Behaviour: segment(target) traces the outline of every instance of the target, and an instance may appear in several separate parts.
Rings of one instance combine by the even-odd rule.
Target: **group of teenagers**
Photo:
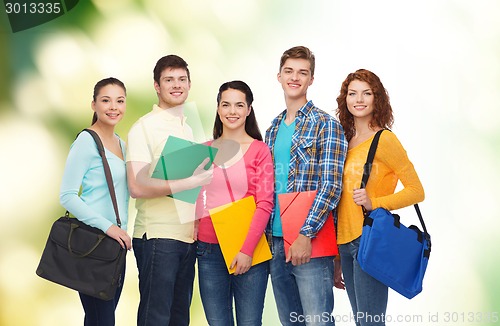
[[[151,177],[169,135],[192,141],[193,133],[184,114],[184,107],[191,85],[188,64],[178,55],[168,55],[159,59],[153,71],[158,103],[131,127],[126,144],[114,131],[126,112],[126,87],[116,78],[103,79],[95,85],[91,106],[94,112],[91,128],[101,137],[112,173],[122,226],[115,225],[115,216],[98,150],[90,134],[81,132],[71,146],[65,167],[60,194],[61,205],[83,222],[100,229],[127,249],[133,249],[138,269],[140,299],[136,325],[189,325],[196,261],[200,294],[207,321],[211,325],[261,325],[269,274],[281,325],[333,325],[334,287],[346,289],[356,325],[384,325],[383,318],[365,318],[385,315],[388,299],[388,288],[362,270],[356,259],[363,223],[363,207],[368,211],[381,207],[392,211],[424,200],[424,191],[418,176],[401,143],[391,131],[393,116],[388,94],[380,80],[373,72],[363,69],[350,73],[342,83],[337,100],[337,119],[316,107],[307,97],[307,91],[314,81],[315,56],[306,46],[296,46],[285,51],[281,58],[277,78],[283,89],[286,107],[273,121],[263,137],[258,127],[251,88],[244,82],[237,80],[224,83],[219,88],[212,140],[205,143],[218,149],[214,163],[202,162],[190,177],[177,180],[164,180]],[[243,245],[232,261],[233,272],[229,274],[209,210],[249,196],[254,197],[256,207]],[[312,205],[296,239],[286,253],[278,195],[285,193],[316,191]],[[84,325],[115,325],[115,310],[123,288],[119,287],[114,300],[106,301],[79,293],[85,313]],[[312,241],[334,212],[339,255],[311,258]],[[381,129],[387,129],[381,136],[368,183],[360,190],[363,168],[373,136]],[[267,237],[273,259],[252,265],[253,251],[264,233]],[[170,195],[198,187],[202,187],[194,210],[188,205],[179,205]],[[132,239],[127,232],[129,197],[135,198],[137,211]],[[404,187],[396,192],[398,179]]]

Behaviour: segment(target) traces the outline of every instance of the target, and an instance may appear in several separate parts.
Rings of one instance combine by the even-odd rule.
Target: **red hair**
[[[336,112],[340,122],[344,130],[346,138],[348,141],[353,137],[355,133],[354,118],[347,108],[346,99],[348,92],[348,85],[354,80],[359,80],[368,83],[374,95],[374,108],[372,120],[370,122],[370,127],[377,127],[390,129],[392,127],[394,120],[388,94],[382,83],[377,75],[370,71],[365,69],[360,69],[355,72],[349,74],[342,84],[339,95],[336,100],[338,104]]]

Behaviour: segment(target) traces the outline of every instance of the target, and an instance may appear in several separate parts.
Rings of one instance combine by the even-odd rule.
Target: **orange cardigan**
[[[374,159],[370,176],[366,186],[367,193],[372,203],[373,209],[381,207],[390,210],[402,208],[423,201],[424,197],[424,190],[412,163],[409,159],[405,150],[393,132],[384,131],[381,136]],[[353,148],[348,150],[344,168],[342,193],[338,208],[337,244],[345,244],[359,237],[362,233],[363,217],[362,208],[354,203],[353,196],[353,190],[360,187],[364,166],[373,136],[371,138]],[[402,183],[404,189],[394,193],[398,180]]]

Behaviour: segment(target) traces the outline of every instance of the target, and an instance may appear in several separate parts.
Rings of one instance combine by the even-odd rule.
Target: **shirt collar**
[[[179,120],[180,118],[179,116],[172,114],[170,110],[168,109],[163,109],[156,104],[154,104],[153,107],[152,112],[156,114],[161,114],[165,119],[170,120]],[[187,118],[184,114],[181,120],[184,122],[185,122]]]
[[[298,113],[301,115],[307,116],[313,109],[314,107],[314,105],[311,99],[307,103],[298,110]]]

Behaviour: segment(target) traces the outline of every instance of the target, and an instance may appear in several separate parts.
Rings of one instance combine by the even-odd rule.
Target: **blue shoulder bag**
[[[380,207],[368,213],[363,207],[365,217],[357,258],[361,267],[365,272],[402,295],[410,299],[422,291],[422,284],[431,251],[431,238],[427,230],[418,205],[414,205],[423,230],[414,225],[407,227],[400,222],[400,216]],[[379,139],[383,130],[379,130],[375,136],[370,147],[362,179],[361,188],[364,188],[368,180]]]

